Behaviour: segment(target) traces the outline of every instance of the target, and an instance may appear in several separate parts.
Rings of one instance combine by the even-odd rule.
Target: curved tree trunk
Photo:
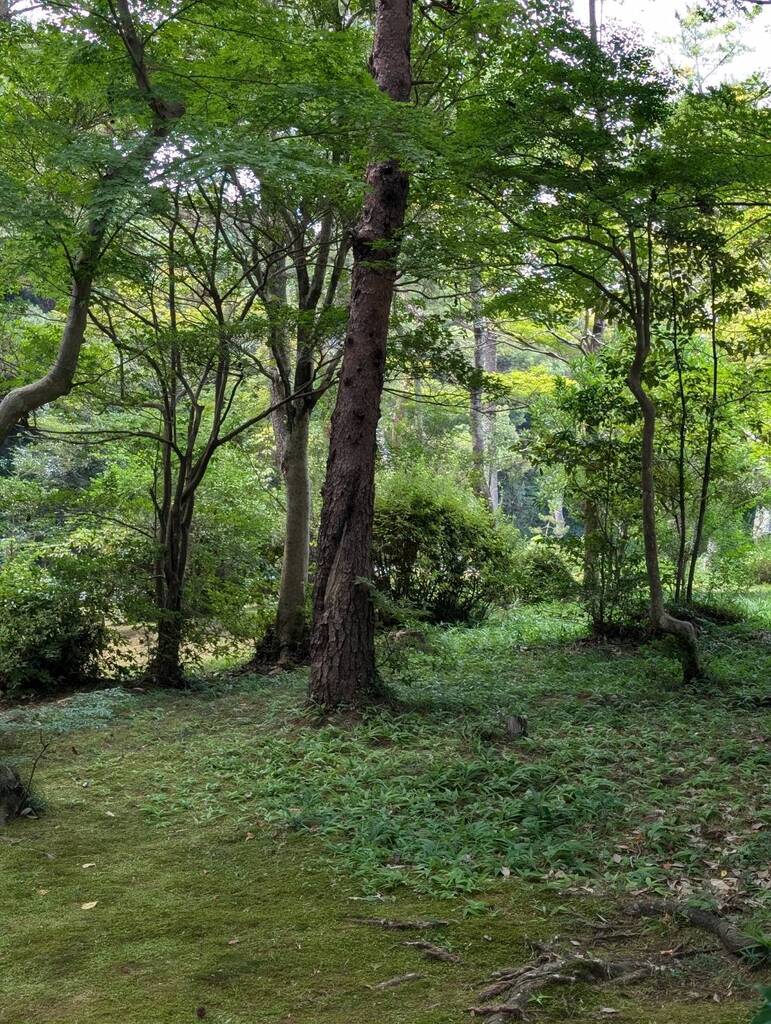
[[[336,405],[332,422],[319,540],[311,650],[310,699],[320,706],[333,707],[351,703],[375,689],[374,618],[370,589],[376,434],[383,384],[388,328],[396,274],[396,263],[407,204],[409,178],[394,159],[370,165],[367,174],[368,191],[360,219],[353,233],[353,267],[349,320]],[[394,100],[406,103],[411,93],[410,47],[412,20],[412,0],[378,0],[371,68],[378,86]]]
[[[645,390],[642,380],[643,371],[649,352],[649,342],[638,333],[635,356],[627,378],[629,387],[636,399],[642,415],[641,491],[642,501],[642,521],[646,566],[650,596],[650,612],[654,626],[675,638],[681,648],[684,681],[689,682],[699,677],[700,671],[696,632],[692,623],[672,617],[665,608],[659,561],[655,501],[654,467],[656,412],[655,404]]]

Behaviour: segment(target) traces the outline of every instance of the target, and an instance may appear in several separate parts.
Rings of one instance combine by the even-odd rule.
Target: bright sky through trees
[[[679,0],[599,0],[603,24],[608,25],[614,23],[627,27],[638,27],[647,43],[656,47],[663,63],[682,66],[684,62],[680,41],[679,18],[695,5]],[[760,71],[768,71],[771,66],[771,9],[766,8],[756,11],[755,17],[747,22],[740,35],[743,50],[714,73],[708,84],[714,84],[721,80],[738,80]],[[583,20],[588,20],[589,0],[573,0],[576,13]]]

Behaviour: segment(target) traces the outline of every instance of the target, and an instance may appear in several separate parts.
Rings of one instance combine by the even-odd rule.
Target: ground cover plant
[[[435,631],[429,649],[410,654],[391,678],[397,704],[321,722],[303,704],[304,673],[218,678],[189,695],[103,690],[3,713],[3,724],[21,764],[36,756],[40,731],[54,740],[46,756],[45,791],[53,812],[2,836],[6,895],[3,1020],[105,1020],[119,1009],[126,1021],[192,1019],[200,1006],[214,1022],[248,1020],[256,1001],[265,1020],[364,1020],[375,1005],[382,1020],[459,1020],[491,971],[527,959],[532,946],[562,932],[575,941],[598,940],[589,923],[614,923],[624,955],[678,948],[708,951],[675,963],[673,976],[616,994],[587,986],[545,995],[538,1020],[592,1020],[604,1005],[631,1021],[750,1021],[762,975],[734,963],[710,936],[666,922],[626,919],[620,910],[630,895],[668,894],[720,909],[757,937],[769,931],[771,888],[768,872],[768,712],[758,707],[771,660],[765,632],[771,621],[771,595],[760,591],[748,599],[752,616],[740,625],[714,627],[708,640],[720,693],[683,694],[672,660],[656,645],[640,648],[589,643],[581,610],[557,605],[522,609],[483,627]],[[459,963],[425,960],[405,942],[426,936],[351,923],[356,917],[451,920],[428,933],[432,943],[462,957]],[[528,737],[510,739],[502,719],[512,709],[528,718]],[[383,992],[368,987],[411,972],[424,978]],[[51,1002],[51,987],[63,971],[67,978]]]

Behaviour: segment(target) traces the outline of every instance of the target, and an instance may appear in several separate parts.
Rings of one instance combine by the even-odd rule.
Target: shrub
[[[88,589],[73,553],[38,546],[6,560],[0,567],[0,690],[11,696],[35,692],[45,692],[80,684],[96,674],[99,659],[107,643],[104,602],[96,589]]]
[[[514,591],[518,599],[526,604],[546,601],[567,600],[577,596],[578,588],[566,560],[553,546],[537,541],[516,553],[514,564]]]
[[[497,520],[478,498],[457,486],[454,481],[420,469],[390,473],[378,488],[374,523],[373,556],[375,587],[391,606],[407,606],[435,622],[463,622],[482,619],[492,605],[505,605],[514,595],[514,556],[520,537],[514,528]]]

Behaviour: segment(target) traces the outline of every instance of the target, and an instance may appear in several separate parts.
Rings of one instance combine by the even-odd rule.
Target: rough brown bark
[[[182,103],[166,101],[156,94],[151,84],[145,59],[144,45],[137,35],[126,0],[116,0],[121,40],[130,60],[139,91],[152,113],[152,126],[120,164],[105,174],[94,191],[92,208],[96,211],[90,218],[81,240],[79,250],[73,262],[72,281],[69,307],[56,359],[49,372],[35,381],[11,390],[0,400],[0,446],[17,422],[31,412],[66,394],[71,390],[84,338],[94,281],[108,229],[111,223],[115,188],[139,179],[183,113]]]
[[[374,648],[374,617],[370,589],[376,431],[380,410],[388,329],[396,274],[396,261],[407,204],[408,176],[394,159],[371,164],[367,172],[368,190],[359,222],[353,232],[353,267],[349,320],[336,405],[333,416],[319,539],[311,651],[310,699],[317,704],[328,708],[351,703],[374,689],[375,679]],[[378,0],[371,68],[378,86],[395,101],[407,102],[411,94],[411,54],[412,0]]]

